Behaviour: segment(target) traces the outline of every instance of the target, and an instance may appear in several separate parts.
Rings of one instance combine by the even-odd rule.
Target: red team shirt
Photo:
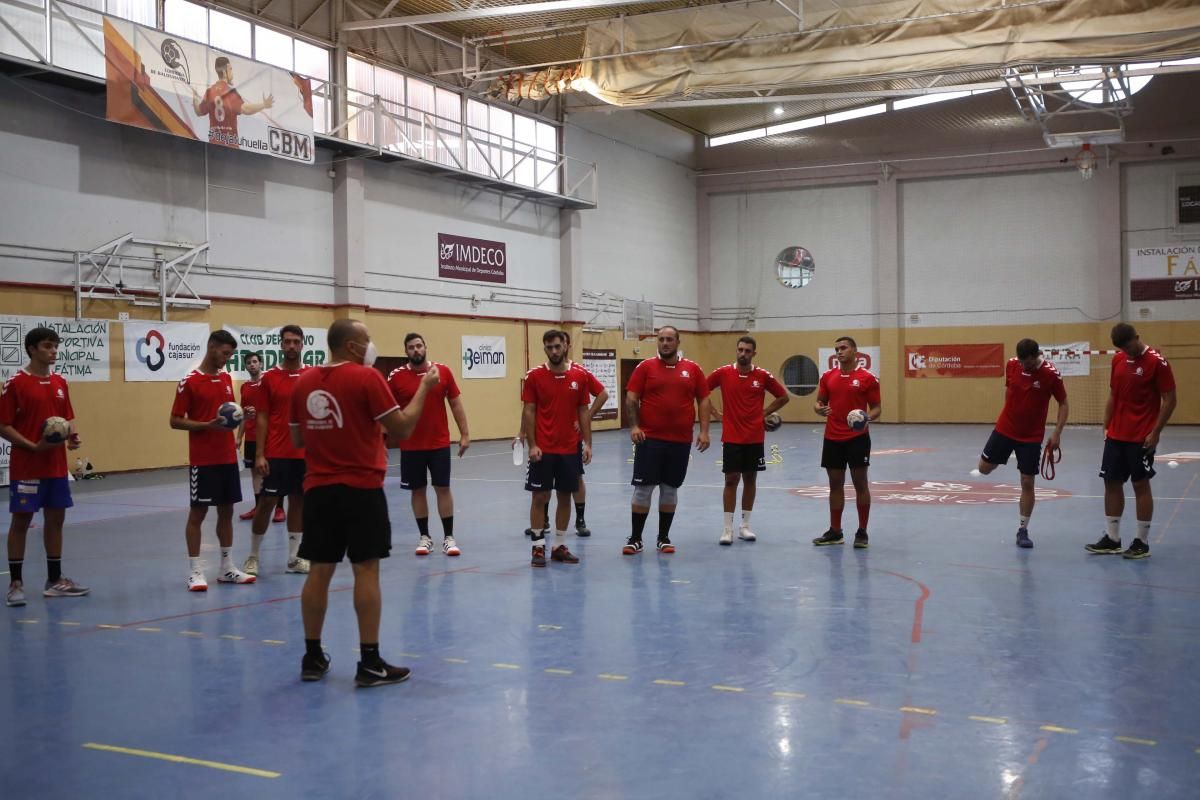
[[[569,368],[581,374],[590,398],[596,397],[605,390],[603,385],[588,369],[578,362],[572,362]]]
[[[1045,433],[1046,421],[1050,398],[1054,397],[1061,405],[1066,399],[1066,392],[1061,375],[1053,364],[1044,361],[1032,372],[1026,372],[1019,359],[1011,357],[1006,366],[1006,397],[1004,406],[995,426],[996,431],[1014,441],[1028,443],[1033,442],[1040,443]]]
[[[44,377],[33,375],[22,369],[15,373],[5,384],[0,400],[0,423],[12,426],[25,438],[36,444],[42,437],[42,427],[47,417],[58,416],[71,421],[74,417],[66,379],[54,373]],[[38,454],[12,446],[10,458],[10,479],[14,481],[50,478],[65,478],[67,474],[66,446],[54,447]]]
[[[233,401],[234,396],[231,376],[225,371],[212,375],[193,370],[179,382],[170,415],[207,423],[217,417],[218,410],[223,403]],[[189,431],[189,465],[202,466],[233,464],[237,462],[236,444],[233,430],[224,428]]]
[[[244,383],[241,388],[241,403],[244,415],[244,441],[255,442],[257,434],[257,412],[261,390],[261,375],[258,381]]]
[[[374,369],[350,362],[343,363],[307,369],[293,384],[286,412],[294,424],[301,428],[305,444],[303,452],[306,462],[305,491],[318,487],[338,484],[361,489],[382,489],[387,466],[387,458],[379,419],[399,407],[383,376]]]
[[[534,441],[543,452],[549,454],[572,454],[578,452],[580,439],[578,408],[589,404],[588,388],[580,371],[569,368],[563,373],[557,374],[544,364],[531,370],[526,374],[522,394],[522,401],[536,405]]]
[[[702,370],[695,362],[681,358],[673,365],[666,364],[660,356],[641,361],[634,370],[626,389],[640,396],[639,426],[648,438],[685,443],[691,443],[695,413],[694,401],[708,397],[709,388]]]
[[[786,390],[771,373],[755,366],[744,376],[733,363],[718,368],[708,376],[707,386],[709,390],[721,389],[724,407],[722,418],[722,442],[734,444],[762,444],[765,440],[765,430],[763,422],[763,401],[767,391],[777,398],[786,395]]]
[[[445,365],[428,362],[439,369],[439,382],[428,389],[421,417],[416,428],[408,440],[401,440],[399,446],[402,451],[441,449],[450,446],[449,427],[446,405],[447,400],[459,397],[461,393],[452,372]],[[386,380],[397,403],[404,409],[416,394],[425,373],[415,371],[406,364],[392,371]]]
[[[199,107],[200,113],[209,115],[209,141],[235,147],[239,144],[237,117],[241,113],[244,102],[238,91],[224,80],[220,80],[206,91]]]
[[[818,396],[826,397],[831,412],[826,418],[825,438],[834,441],[847,441],[866,434],[868,430],[854,431],[848,426],[846,418],[850,411],[857,409],[867,411],[870,405],[879,405],[881,401],[879,381],[871,372],[859,367],[849,373],[843,373],[839,367],[830,370],[823,374],[819,382]]]
[[[1130,358],[1123,352],[1119,352],[1113,357],[1110,379],[1110,386],[1114,402],[1114,411],[1107,430],[1107,437],[1117,441],[1142,443],[1153,432],[1160,411],[1161,394],[1175,390],[1176,386],[1170,364],[1155,350],[1148,347],[1136,358]]]
[[[303,448],[296,448],[292,443],[289,430],[290,418],[290,399],[294,388],[303,372],[307,371],[308,367],[302,367],[297,370],[288,370],[279,365],[264,373],[260,382],[261,386],[257,409],[258,414],[266,414],[268,426],[267,437],[263,453],[266,458],[305,459],[305,452]]]

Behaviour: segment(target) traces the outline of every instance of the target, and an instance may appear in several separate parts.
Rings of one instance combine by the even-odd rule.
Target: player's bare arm
[[[250,103],[244,104],[241,111],[242,115],[252,115],[273,107],[274,103],[273,93],[263,96],[262,102],[256,104]]]
[[[542,453],[540,449],[536,444],[535,434],[536,430],[536,404],[527,401],[523,406],[523,413],[522,430],[525,436],[528,453],[528,458],[530,462],[536,462],[541,459]]]
[[[591,444],[592,440],[592,433],[591,426],[592,412],[590,407],[586,405],[579,406],[578,422],[580,435],[583,445],[583,454],[582,458],[585,465],[590,464],[592,448]]]
[[[700,428],[697,440],[697,449],[701,452],[706,451],[710,445],[709,428],[710,424],[711,404],[708,397],[704,397],[698,401],[698,416]]]
[[[1175,389],[1162,394],[1159,415],[1154,429],[1143,445],[1145,449],[1150,450],[1156,449],[1162,432],[1176,408],[1177,401]]]
[[[458,457],[462,457],[471,444],[468,423],[464,406],[460,397],[449,399],[448,403],[460,435]]]
[[[626,415],[631,426],[630,437],[632,442],[637,443],[642,443],[645,439],[645,433],[640,429],[638,414],[640,407],[640,395],[631,391],[627,391],[626,395],[625,404]]]
[[[828,402],[828,396],[826,395],[819,394],[814,404],[814,409],[817,414],[823,417],[827,417],[831,412]]]

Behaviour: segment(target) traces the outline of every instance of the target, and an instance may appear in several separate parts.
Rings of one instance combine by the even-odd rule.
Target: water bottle
[[[512,458],[514,466],[523,466],[525,457],[524,446],[523,441],[518,438],[513,440],[512,447]]]

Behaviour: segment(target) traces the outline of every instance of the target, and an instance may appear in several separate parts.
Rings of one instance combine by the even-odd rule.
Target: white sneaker
[[[60,576],[59,580],[52,582],[47,579],[43,594],[46,597],[79,597],[87,595],[90,591],[89,587],[81,585],[66,576]]]
[[[451,535],[444,538],[442,549],[445,555],[448,556],[459,556],[461,552],[454,539]]]
[[[719,540],[719,544],[725,546],[731,545],[733,540],[733,534],[731,528],[725,528],[722,533]]]
[[[17,580],[11,582],[6,598],[6,604],[10,607],[16,607],[25,606],[26,600],[23,588],[23,581]]]
[[[421,536],[417,547],[414,552],[418,556],[423,556],[427,555],[431,552],[433,545],[431,537],[427,536]]]
[[[742,527],[739,531],[738,535],[740,539],[751,542],[756,541],[757,537],[748,527]]]
[[[242,569],[243,572],[250,575],[257,576],[260,568],[258,556],[250,555],[245,560]]]
[[[218,582],[223,583],[246,584],[251,584],[256,582],[256,577],[245,573],[231,566],[219,575]]]
[[[188,592],[207,592],[208,586],[204,573],[195,571],[190,574],[187,583]]]
[[[286,573],[308,574],[310,570],[310,563],[307,559],[296,557],[288,560],[286,567]]]

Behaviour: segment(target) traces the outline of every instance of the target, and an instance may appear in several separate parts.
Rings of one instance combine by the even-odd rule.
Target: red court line
[[[1033,751],[1026,761],[1029,767],[1036,765],[1042,753],[1047,747],[1049,737],[1042,737],[1036,744]],[[1025,783],[1025,775],[1027,771],[1016,779],[1011,786],[1007,796],[1009,800],[1017,800]]]
[[[920,643],[922,636],[923,612],[925,602],[929,597],[931,593],[926,585],[912,577],[888,570],[870,568],[876,571],[891,575],[916,584],[921,590],[921,595],[915,602],[914,615],[911,636],[911,643]]]

